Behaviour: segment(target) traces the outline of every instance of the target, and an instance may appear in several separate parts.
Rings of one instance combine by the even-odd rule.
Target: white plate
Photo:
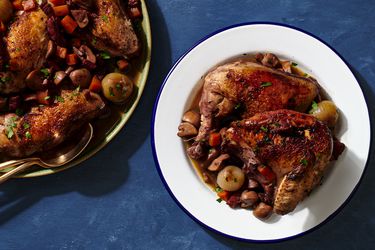
[[[170,194],[181,208],[192,218],[208,228],[231,237],[251,241],[274,241],[292,238],[311,230],[334,216],[349,199],[359,183],[364,172],[369,151],[370,141],[370,125],[368,111],[363,94],[352,72],[342,58],[329,46],[311,34],[292,27],[277,24],[261,23],[252,23],[235,26],[219,31],[207,37],[181,57],[167,76],[158,96],[154,110],[152,137],[154,156],[160,176]],[[198,88],[197,84],[201,77],[215,66],[230,58],[246,53],[255,53],[253,52],[266,51],[294,61],[316,78],[339,108],[341,116],[340,125],[336,134],[347,148],[324,178],[323,185],[319,187],[297,207],[293,213],[283,216],[274,215],[266,222],[260,221],[253,216],[251,211],[241,209],[237,210],[231,209],[224,203],[216,203],[216,194],[202,182],[187,158],[182,141],[176,134],[181,117],[191,102],[191,98]]]

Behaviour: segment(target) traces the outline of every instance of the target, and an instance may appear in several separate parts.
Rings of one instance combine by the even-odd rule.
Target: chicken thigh
[[[286,214],[294,210],[298,203],[311,192],[313,188],[319,184],[332,154],[332,137],[330,129],[322,122],[310,115],[284,109],[275,111],[265,112],[257,114],[250,118],[239,121],[233,122],[229,128],[222,131],[223,142],[222,148],[229,153],[235,155],[244,162],[243,170],[249,179],[255,179],[263,186],[264,194],[260,195],[263,202],[273,206],[274,212],[278,214]],[[266,166],[270,167],[277,177],[273,180],[267,179],[260,173],[259,167]]]
[[[311,79],[294,75],[270,68],[257,63],[240,60],[220,66],[208,73],[204,80],[203,90],[199,105],[201,114],[201,122],[198,134],[193,144],[188,150],[189,155],[194,159],[201,159],[205,154],[205,147],[209,133],[217,127],[219,122],[230,114],[236,109],[240,107],[243,111],[241,117],[246,118],[250,117],[257,113],[266,111],[282,109],[290,109],[305,112],[318,93],[318,88],[316,83]]]

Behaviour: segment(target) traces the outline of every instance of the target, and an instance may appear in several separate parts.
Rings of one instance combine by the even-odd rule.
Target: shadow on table
[[[375,164],[374,158],[375,154],[374,140],[371,140],[370,150],[365,172],[362,180],[356,191],[352,195],[350,203],[350,207],[356,208],[356,213],[366,213],[368,209],[368,203],[364,202],[374,195],[372,193],[375,188],[375,182],[371,180],[375,179],[375,168],[369,167]],[[310,233],[305,236],[300,237],[295,240],[291,241],[290,240],[279,243],[271,243],[267,244],[270,248],[277,249],[297,249],[306,247],[308,245],[315,245],[317,237],[320,242],[330,242],[332,235],[327,231],[332,230],[333,227],[341,226],[340,230],[344,230],[348,232],[352,230],[350,222],[336,224],[334,219],[327,221],[327,226],[320,227],[322,224],[317,228],[310,231],[317,236],[313,237],[309,237]],[[367,81],[363,78],[359,72],[352,67],[350,68],[358,81],[361,87],[365,97],[369,111],[371,125],[371,134],[375,135],[374,118],[375,96]],[[230,248],[235,249],[248,249],[250,246],[252,249],[263,248],[262,244],[250,243],[238,241],[223,236],[206,229],[205,230],[208,235]],[[341,211],[346,210],[347,205],[340,209],[336,215],[340,215]],[[324,230],[327,227],[331,227],[331,229]],[[248,229],[252,231],[257,229]],[[310,212],[314,213],[314,209]],[[312,216],[312,220],[316,217]],[[363,220],[366,220],[365,216]]]
[[[89,196],[100,196],[112,192],[126,183],[130,170],[128,161],[132,156],[145,142],[149,135],[152,112],[154,101],[164,78],[171,66],[171,49],[167,27],[164,18],[158,5],[153,1],[149,1],[147,5],[149,12],[153,39],[151,65],[149,76],[143,95],[133,115],[125,127],[108,146],[95,156],[81,164],[69,170],[53,175],[43,177],[28,179],[13,179],[0,186],[0,226],[18,214],[27,209],[40,200],[46,197],[55,196],[72,192],[77,192]]]

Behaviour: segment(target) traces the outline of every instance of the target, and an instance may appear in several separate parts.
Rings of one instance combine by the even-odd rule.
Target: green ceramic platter
[[[123,105],[111,105],[111,116],[105,119],[93,122],[94,132],[93,139],[83,153],[73,161],[61,167],[57,168],[46,169],[36,166],[32,168],[27,172],[15,176],[19,178],[24,178],[42,176],[56,173],[67,169],[77,165],[86,160],[102,149],[105,146],[115,137],[124,126],[131,116],[135,109],[140,99],[146,83],[150,65],[151,55],[151,31],[149,17],[145,1],[141,0],[142,4],[143,17],[142,22],[135,27],[140,35],[143,45],[143,50],[140,57],[134,65],[132,65],[132,70],[128,73],[133,76],[134,82],[137,87],[135,96],[130,103]]]

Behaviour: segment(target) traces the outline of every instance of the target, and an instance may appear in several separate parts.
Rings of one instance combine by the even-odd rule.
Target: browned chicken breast
[[[100,115],[105,105],[100,96],[87,90],[81,92],[73,91],[63,90],[58,102],[52,106],[40,107],[35,107],[27,114],[20,118],[14,114],[7,114],[0,117],[0,152],[9,156],[16,157],[23,157],[28,156],[34,153],[50,149],[58,145],[75,133],[83,126],[92,119]]]
[[[204,156],[205,145],[209,132],[213,130],[217,127],[221,120],[231,114],[235,109],[239,108],[243,109],[242,118],[250,117],[257,113],[266,111],[282,109],[290,109],[305,112],[318,93],[318,88],[315,82],[310,79],[294,75],[270,68],[257,63],[240,60],[220,66],[208,73],[204,80],[202,96],[199,104],[201,115],[201,123],[198,134],[193,144],[188,150],[189,155],[194,159],[198,159]]]
[[[298,203],[311,192],[313,188],[319,184],[332,154],[332,136],[330,130],[324,123],[309,115],[289,110],[278,110],[257,114],[250,118],[239,121],[233,122],[229,128],[222,131],[223,143],[223,148],[228,152],[237,156],[243,161],[244,165],[243,171],[246,173],[249,179],[255,179],[263,186],[264,194],[260,194],[262,201],[273,206],[274,212],[278,214],[286,214],[294,210]],[[276,179],[265,178],[264,173],[262,174],[260,170],[264,166],[269,166],[276,175]]]
[[[0,93],[12,93],[17,92],[25,88],[25,78],[32,70],[41,68],[45,60],[49,38],[48,39],[46,23],[47,17],[42,10],[38,9],[34,11],[24,13],[20,16],[10,25],[8,34],[5,38],[6,44],[6,51],[9,58],[9,71],[5,73],[0,73],[4,80],[0,87]]]
[[[128,57],[137,54],[141,47],[140,42],[134,30],[131,22],[125,13],[122,3],[118,0],[95,0],[94,3],[97,10],[97,17],[92,21],[94,22],[91,33],[95,38],[94,46],[100,50],[107,51],[114,56],[121,56]]]

